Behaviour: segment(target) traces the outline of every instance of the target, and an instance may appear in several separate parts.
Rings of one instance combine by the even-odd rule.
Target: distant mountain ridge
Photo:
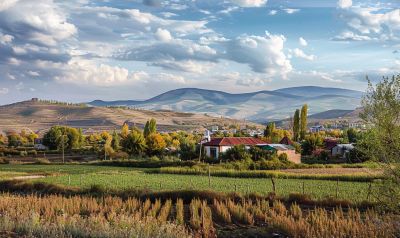
[[[261,122],[286,118],[293,114],[294,110],[305,104],[309,104],[309,115],[331,110],[353,110],[360,106],[360,100],[362,96],[362,92],[346,89],[309,86],[298,87],[285,88],[269,91],[265,90],[261,91],[245,93],[229,93],[221,91],[195,88],[184,88],[172,90],[143,101],[135,100],[104,101],[96,100],[88,103],[88,105],[97,106],[124,106],[154,110],[169,110],[181,112],[204,113],[211,115],[229,117],[237,119],[243,119]]]

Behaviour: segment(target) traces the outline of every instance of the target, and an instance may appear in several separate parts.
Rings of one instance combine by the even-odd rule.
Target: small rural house
[[[332,156],[338,156],[342,158],[343,159],[347,158],[348,153],[355,148],[354,147],[352,144],[337,144],[336,146],[332,148]]]
[[[43,139],[41,138],[38,138],[34,139],[34,146],[35,150],[47,150],[48,148],[47,146],[43,145]]]
[[[325,150],[329,150],[332,155],[332,149],[338,145],[339,143],[338,144],[338,139],[334,138],[325,138],[323,144],[324,142],[324,148]]]
[[[313,133],[317,133],[322,131],[326,131],[325,127],[322,125],[316,125],[318,126],[313,126],[310,128],[309,129],[310,132]]]
[[[208,157],[217,159],[221,153],[225,152],[229,149],[235,146],[240,145],[244,145],[248,149],[253,146],[256,146],[268,150],[274,150],[279,155],[284,153],[288,155],[288,160],[294,163],[301,163],[301,155],[296,153],[294,147],[290,145],[280,144],[270,144],[260,139],[251,137],[226,137],[222,138],[212,138],[207,142],[203,144],[206,154]]]
[[[253,146],[259,146],[266,145],[268,144],[260,139],[251,137],[225,137],[223,138],[212,138],[207,142],[203,144],[206,154],[208,157],[217,159],[219,156],[219,154],[224,152],[228,150],[228,149],[238,145],[244,145],[248,148],[252,147]]]

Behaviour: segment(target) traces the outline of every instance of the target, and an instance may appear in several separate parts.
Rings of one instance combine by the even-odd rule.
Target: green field
[[[266,194],[272,191],[272,183],[270,179],[264,178],[241,178],[211,177],[211,184],[209,187],[209,180],[208,176],[188,175],[160,174],[153,174],[145,173],[146,169],[139,169],[119,167],[93,166],[87,165],[0,165],[0,180],[3,174],[18,174],[22,173],[33,174],[47,174],[47,177],[33,180],[62,185],[81,187],[89,187],[92,185],[100,185],[106,188],[130,188],[158,190],[176,190],[185,189],[212,190],[226,192],[231,192],[236,191],[241,193],[256,192],[262,194]],[[305,193],[310,194],[315,198],[336,197],[337,181],[301,179],[276,179],[276,194],[285,196],[291,193],[301,193],[304,182]],[[338,183],[338,198],[350,200],[355,202],[365,200],[367,196],[369,183],[363,182],[346,182],[342,181]]]

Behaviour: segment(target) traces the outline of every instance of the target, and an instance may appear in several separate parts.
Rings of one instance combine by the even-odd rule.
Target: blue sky
[[[307,85],[347,88],[361,90],[366,88],[365,75],[376,81],[384,75],[398,74],[400,67],[400,1],[314,0],[155,0],[105,0],[101,1],[83,0],[0,0],[0,105],[35,97],[75,102],[89,101],[95,99],[111,100],[120,99],[144,99],[175,88],[194,87],[221,90],[229,92],[244,92]]]

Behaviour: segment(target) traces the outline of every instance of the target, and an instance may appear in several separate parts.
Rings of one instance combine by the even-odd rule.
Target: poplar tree
[[[307,129],[307,114],[308,108],[307,104],[304,104],[301,110],[300,123],[300,140],[303,140],[305,137]]]
[[[150,120],[146,122],[144,129],[144,135],[146,138],[150,135],[157,132],[156,121],[153,117],[151,120],[150,118]]]
[[[293,120],[294,120],[293,123],[293,139],[294,141],[298,141],[299,140],[300,128],[300,113],[299,109],[296,109]]]

